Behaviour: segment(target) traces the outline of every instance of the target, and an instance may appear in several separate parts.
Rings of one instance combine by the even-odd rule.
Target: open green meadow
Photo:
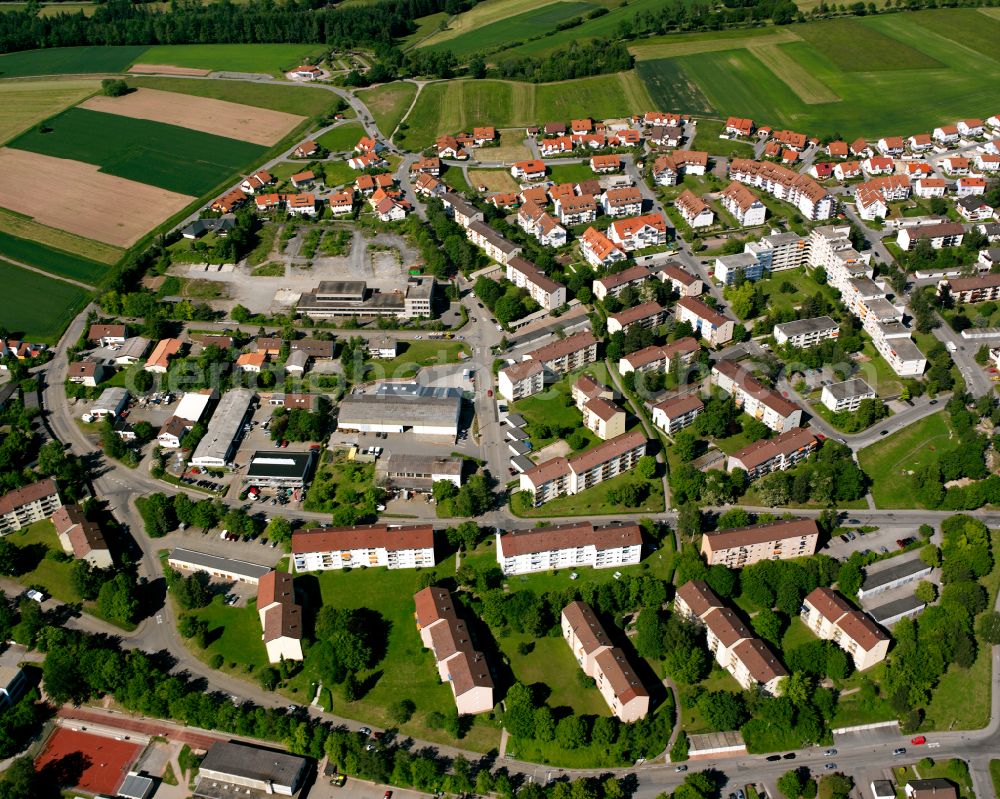
[[[156,89],[221,100],[311,117],[326,113],[337,99],[332,93],[321,89],[304,90],[300,85],[283,85],[221,80],[193,80],[184,78],[130,75],[127,82],[131,87]]]
[[[16,237],[0,231],[0,256],[36,267],[54,274],[93,284],[98,282],[108,269],[106,265],[63,251],[56,250],[34,241]]]
[[[829,20],[758,30],[656,37],[635,42],[630,48],[639,61],[637,71],[645,83],[656,108],[724,116],[750,116],[760,123],[789,127],[819,136],[837,134],[845,138],[926,132],[942,122],[964,117],[988,115],[1000,102],[1000,62],[994,44],[1000,40],[1000,20],[974,9],[953,9]]]
[[[356,94],[366,105],[370,111],[380,131],[386,136],[391,136],[396,127],[409,109],[417,92],[416,84],[404,81],[397,81],[374,88],[360,91]]]
[[[624,116],[649,109],[652,101],[634,71],[620,73],[549,84],[534,84],[492,80],[471,81],[463,80],[438,82],[425,86],[406,121],[407,129],[398,136],[411,150],[428,146],[438,136],[468,130],[477,125],[492,125],[498,127],[517,127],[588,116],[599,119]]]
[[[414,20],[416,27],[414,33],[400,39],[401,46],[405,49],[415,46],[431,36],[448,18],[447,12],[439,12]]]
[[[100,89],[100,84],[95,80],[35,80],[31,81],[0,81],[0,145],[31,126],[81,101]]]
[[[356,123],[341,125],[317,138],[317,143],[332,153],[351,151],[364,134],[363,125]]]
[[[0,305],[0,325],[31,340],[55,345],[62,331],[83,305],[86,299],[86,293],[76,286],[23,269],[0,259],[0,283],[3,287],[3,301]]]
[[[74,108],[48,121],[49,132],[29,131],[10,143],[11,147],[61,158],[67,158],[97,165],[103,172],[188,195],[197,196],[209,191],[226,179],[260,159],[266,148],[258,145],[151,121]]]
[[[94,46],[90,47],[74,47],[24,51],[0,55],[0,77],[5,78],[44,75],[70,74],[109,73],[123,72],[148,49],[144,46]]]
[[[279,75],[323,53],[326,49],[322,45],[302,44],[199,44],[195,45],[160,45],[149,47],[137,61],[146,64],[169,65],[178,67],[235,72],[267,73]]]
[[[460,58],[514,41],[520,41],[550,30],[554,30],[558,24],[577,16],[582,16],[596,7],[592,4],[575,0],[571,2],[557,2],[532,9],[469,31],[458,36],[426,46],[429,50],[450,50]]]

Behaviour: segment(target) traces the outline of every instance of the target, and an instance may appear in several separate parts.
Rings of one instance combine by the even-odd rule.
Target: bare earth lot
[[[186,67],[179,67],[170,65],[150,64],[144,64],[138,63],[131,66],[128,70],[129,73],[136,74],[159,74],[189,76],[205,76],[210,74],[210,70]]]
[[[303,121],[303,117],[283,112],[253,107],[209,98],[145,88],[141,88],[120,97],[94,96],[79,106],[85,109],[174,125],[202,132],[267,146],[275,144]]]
[[[80,162],[0,147],[0,172],[5,178],[0,184],[0,206],[31,217],[43,224],[120,247],[129,247],[150,230],[192,202],[195,198],[99,172],[98,167]]]

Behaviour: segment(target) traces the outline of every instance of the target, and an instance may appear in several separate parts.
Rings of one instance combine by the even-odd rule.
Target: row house
[[[367,567],[408,568],[432,567],[435,563],[433,525],[391,525],[383,523],[339,528],[319,528],[297,531],[292,536],[292,564],[296,572],[322,571],[335,569]]]
[[[519,255],[521,251],[520,247],[507,239],[483,222],[476,221],[470,223],[466,229],[468,239],[483,250],[493,260],[506,266],[511,259]]]
[[[751,481],[772,472],[787,470],[808,457],[818,446],[817,440],[806,428],[794,428],[783,433],[772,439],[765,439],[752,443],[729,456],[726,470],[743,469]]]
[[[598,269],[612,268],[616,263],[625,261],[628,257],[624,251],[617,246],[602,232],[590,226],[584,233],[580,240],[581,251],[586,261]],[[594,280],[595,290],[599,281]]]
[[[704,201],[686,188],[674,201],[675,206],[682,217],[692,228],[706,227],[714,224],[714,212]]]
[[[808,144],[808,137],[804,134],[786,130],[781,130],[773,133],[772,140],[780,144],[786,148],[798,151],[804,150]]]
[[[642,195],[638,187],[624,187],[622,188],[608,189],[601,197],[601,207],[606,215],[616,217],[632,216],[641,214],[643,203]]]
[[[419,160],[410,165],[410,173],[428,174],[436,178],[440,177],[441,169],[441,160],[437,157],[426,157]]]
[[[240,184],[239,188],[247,194],[252,194],[274,183],[274,178],[270,173],[262,169],[249,176]]]
[[[557,340],[528,353],[525,358],[538,361],[548,370],[558,374],[563,374],[573,371],[597,360],[597,350],[598,342],[590,331],[583,331],[561,339]]]
[[[639,460],[646,452],[647,442],[641,431],[634,431],[609,440],[568,460],[562,457],[552,458],[520,474],[519,489],[530,492],[536,507],[560,496],[573,495],[627,472],[635,467]]]
[[[603,301],[609,296],[617,298],[626,287],[637,288],[650,279],[652,275],[646,267],[637,265],[620,272],[595,279],[592,286],[594,296]]]
[[[637,117],[636,121],[640,121],[646,127],[655,126],[679,126],[686,124],[690,121],[690,117],[687,115],[668,112],[646,112],[644,116],[639,120]]]
[[[633,327],[654,328],[664,324],[670,316],[670,311],[655,301],[649,301],[627,309],[615,314],[610,314],[607,319],[607,330],[610,335],[620,331],[627,334]]]
[[[819,529],[815,520],[802,518],[785,520],[703,534],[700,551],[709,566],[720,564],[732,568],[743,568],[763,560],[784,560],[815,555],[819,534]]]
[[[704,404],[698,396],[692,393],[662,401],[652,406],[652,416],[653,424],[670,435],[692,424],[697,417],[704,409]]]
[[[878,218],[885,218],[888,212],[889,203],[908,199],[912,190],[908,179],[902,175],[888,175],[882,177],[874,178],[855,187],[854,192],[854,197],[858,212],[861,217],[869,221]]]
[[[750,373],[734,361],[724,360],[715,363],[712,368],[712,380],[722,391],[733,396],[736,405],[749,415],[764,423],[771,430],[780,433],[800,425],[802,412],[801,408],[783,397],[778,392],[763,385]]]
[[[642,544],[641,528],[636,524],[614,524],[596,527],[588,521],[543,528],[529,528],[496,535],[497,562],[505,575],[517,575],[549,570],[581,567],[608,568],[638,564],[641,558]]]
[[[355,190],[361,193],[366,197],[371,195],[376,191],[380,189],[387,191],[391,190],[395,184],[395,178],[390,174],[381,174],[375,175],[366,174],[358,176],[355,180],[354,185]]]
[[[744,185],[733,180],[728,187],[721,193],[720,199],[723,206],[737,221],[742,226],[749,227],[759,225],[764,223],[767,211],[766,206]]]
[[[534,264],[518,256],[510,258],[506,265],[506,271],[507,279],[520,288],[526,289],[530,297],[544,309],[550,311],[560,307],[566,304],[566,287],[548,277]]]
[[[624,723],[636,722],[648,715],[650,707],[649,694],[621,648],[615,647],[590,606],[577,600],[566,606],[561,613],[561,624],[563,635],[586,676],[593,680],[615,717]]]
[[[808,594],[803,601],[800,614],[803,624],[820,639],[833,641],[851,656],[858,671],[863,671],[884,660],[888,652],[890,637],[862,611],[856,609],[842,596],[831,588],[819,587]]]
[[[801,349],[813,347],[825,340],[839,338],[839,325],[831,318],[827,316],[804,319],[774,325],[773,335],[778,345],[785,345]]]
[[[667,223],[662,214],[655,213],[619,220],[612,223],[608,230],[609,237],[614,244],[626,251],[632,251],[665,244],[667,239]]]
[[[498,393],[507,400],[511,402],[540,393],[544,390],[544,382],[545,366],[538,360],[524,360],[502,368],[498,371],[497,382]]]
[[[690,324],[694,332],[714,346],[720,346],[732,340],[735,322],[721,314],[700,300],[694,297],[685,296],[680,298],[675,305],[675,317],[678,322],[686,322]]]
[[[665,345],[652,345],[624,356],[618,362],[619,373],[624,374],[634,371],[641,372],[658,371],[669,372],[676,357],[684,365],[690,365],[701,349],[697,340],[691,337],[684,337]]]
[[[836,198],[809,176],[800,174],[779,165],[767,162],[760,162],[749,159],[733,159],[729,165],[729,174],[731,179],[762,189],[773,196],[796,206],[805,218],[815,221],[830,218],[836,211],[837,203]]]
[[[686,270],[675,262],[669,262],[656,273],[662,283],[670,282],[671,290],[681,297],[687,296],[694,297],[700,296],[704,290],[704,284],[700,278]]]
[[[539,150],[542,156],[551,156],[571,151],[575,148],[571,136],[558,136],[558,137],[542,139],[539,143]]]

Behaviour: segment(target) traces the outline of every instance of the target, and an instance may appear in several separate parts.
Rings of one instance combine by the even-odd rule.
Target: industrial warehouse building
[[[423,386],[415,382],[379,384],[374,394],[352,394],[344,398],[340,404],[337,430],[342,431],[401,433],[409,429],[415,434],[455,437],[458,433],[462,396],[460,390],[453,388],[436,388]]]
[[[263,566],[245,561],[222,557],[194,550],[179,547],[172,550],[168,558],[168,567],[180,571],[207,573],[212,577],[255,585],[259,583],[260,579],[272,569],[267,566]]]
[[[243,480],[244,484],[250,484],[262,487],[289,488],[301,488],[305,486],[312,472],[315,459],[315,451],[310,450],[305,452],[280,452],[256,451],[251,457],[246,475]]]
[[[239,796],[254,799],[273,795],[294,796],[299,792],[309,775],[310,765],[307,759],[281,751],[261,748],[233,741],[213,743],[201,764],[195,796],[210,799]]]
[[[415,491],[430,492],[435,482],[445,480],[451,482],[457,487],[461,487],[463,480],[463,460],[457,457],[394,453],[390,453],[388,457],[378,461],[376,465],[376,480],[380,482],[384,480],[388,485],[397,489],[407,489]]]
[[[256,396],[251,389],[234,389],[223,395],[210,421],[205,435],[198,444],[190,461],[193,466],[222,468],[231,463],[241,437],[243,426],[251,409]]]

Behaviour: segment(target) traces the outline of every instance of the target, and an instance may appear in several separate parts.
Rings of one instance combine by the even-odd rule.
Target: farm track
[[[89,284],[61,275],[18,261],[14,260],[0,254],[0,260],[6,263],[28,271],[36,273],[42,276],[70,284],[90,292],[96,290],[96,286]]]

